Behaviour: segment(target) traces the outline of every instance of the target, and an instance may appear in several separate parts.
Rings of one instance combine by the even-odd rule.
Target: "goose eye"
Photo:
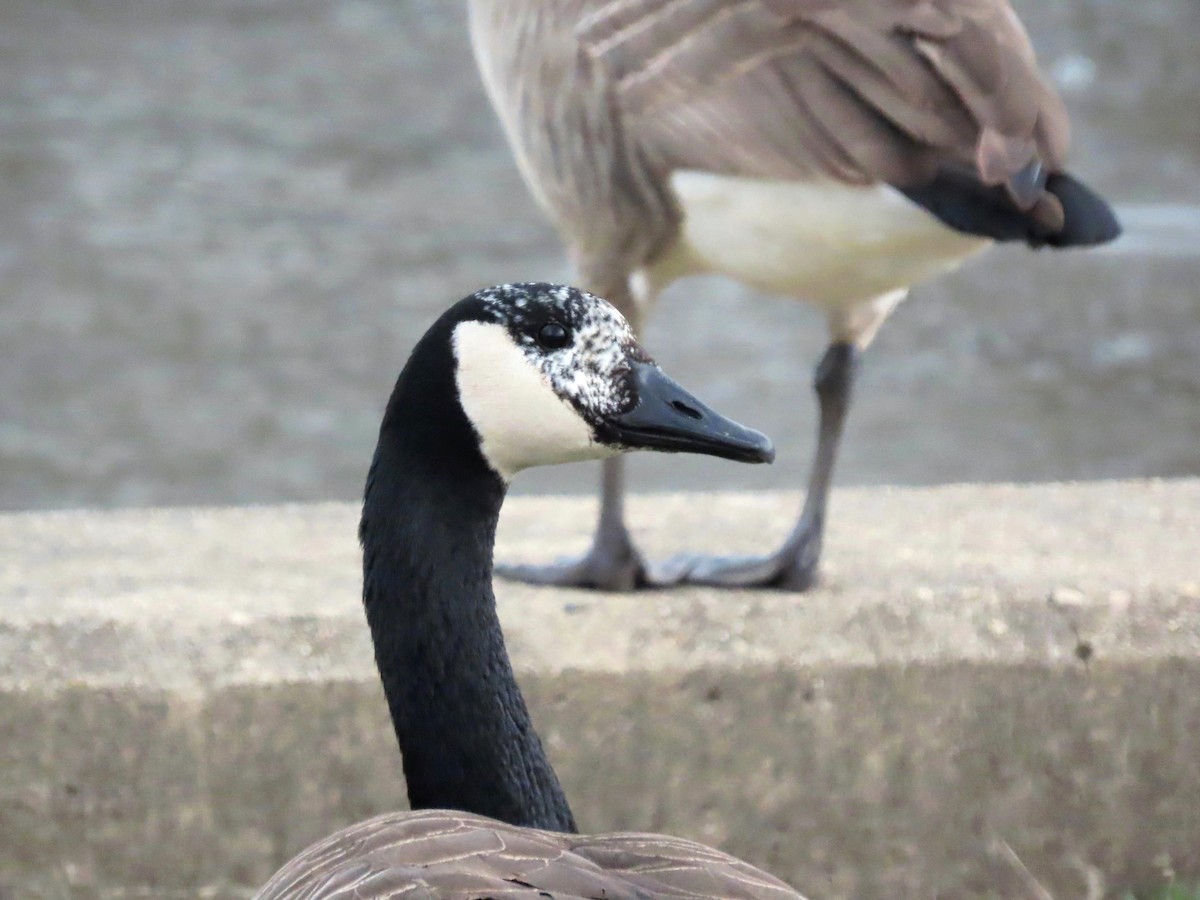
[[[544,348],[553,350],[565,347],[570,341],[570,335],[567,329],[559,323],[551,322],[541,327],[537,336],[539,344]]]

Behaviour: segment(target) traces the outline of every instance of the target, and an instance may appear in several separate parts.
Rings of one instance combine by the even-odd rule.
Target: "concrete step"
[[[1025,897],[1039,884],[1059,898],[1157,883],[1165,870],[1200,876],[1200,479],[1158,482],[849,490],[836,493],[824,586],[807,595],[689,590],[622,597],[498,585],[500,609],[520,680],[583,829],[661,830],[708,841],[763,865],[815,897]],[[400,768],[360,609],[355,504],[315,506],[0,515],[0,897],[242,897],[303,845],[345,823],[404,804]],[[698,547],[748,553],[772,545],[787,528],[799,498],[787,494],[639,495],[630,514],[649,554]],[[592,524],[592,503],[578,498],[514,498],[504,510],[498,557],[549,558],[583,548]]]

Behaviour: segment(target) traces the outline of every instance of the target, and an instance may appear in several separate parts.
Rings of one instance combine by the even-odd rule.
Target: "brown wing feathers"
[[[984,185],[1004,185],[1035,162],[1048,172],[1061,168],[1067,142],[1067,119],[1060,102],[1038,73],[1027,37],[1005,0],[619,0],[595,5],[576,33],[583,45],[607,70],[619,106],[645,136],[647,151],[667,165],[757,176],[789,178],[821,175],[855,183],[882,181],[902,186],[920,185],[946,164],[972,171]],[[1013,200],[1027,209],[1037,201],[1028,190],[1014,190]],[[696,141],[696,133],[720,139]]]
[[[792,888],[748,864],[706,846],[678,838],[644,834],[572,835],[519,828],[469,814],[439,811],[384,815],[344,830],[315,845],[287,864],[258,895],[258,900],[302,900],[306,898],[376,900],[388,898],[514,898],[645,900],[649,898],[728,898],[732,900],[803,900]]]

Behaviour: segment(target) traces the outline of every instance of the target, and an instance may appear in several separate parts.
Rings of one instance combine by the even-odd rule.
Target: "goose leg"
[[[624,461],[620,456],[602,461],[601,510],[592,546],[582,558],[563,560],[549,564],[496,564],[495,573],[509,580],[540,585],[550,585],[627,592],[647,584],[642,558],[634,546],[624,523]]]
[[[765,587],[801,591],[811,588],[816,582],[831,483],[860,353],[854,343],[836,342],[830,345],[816,369],[814,387],[819,403],[819,428],[816,457],[810,474],[806,499],[796,526],[780,550],[766,557],[675,557],[652,570],[650,580],[655,584],[698,584],[728,587]]]

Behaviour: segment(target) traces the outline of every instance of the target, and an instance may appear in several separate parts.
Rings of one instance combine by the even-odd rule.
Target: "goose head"
[[[775,455],[770,439],[713,411],[667,376],[637,342],[625,318],[605,300],[573,287],[529,282],[491,287],[464,299],[446,313],[443,331],[452,349],[455,393],[487,465],[506,481],[523,469],[535,466],[599,458],[634,449],[700,453],[744,462],[770,462]]]

